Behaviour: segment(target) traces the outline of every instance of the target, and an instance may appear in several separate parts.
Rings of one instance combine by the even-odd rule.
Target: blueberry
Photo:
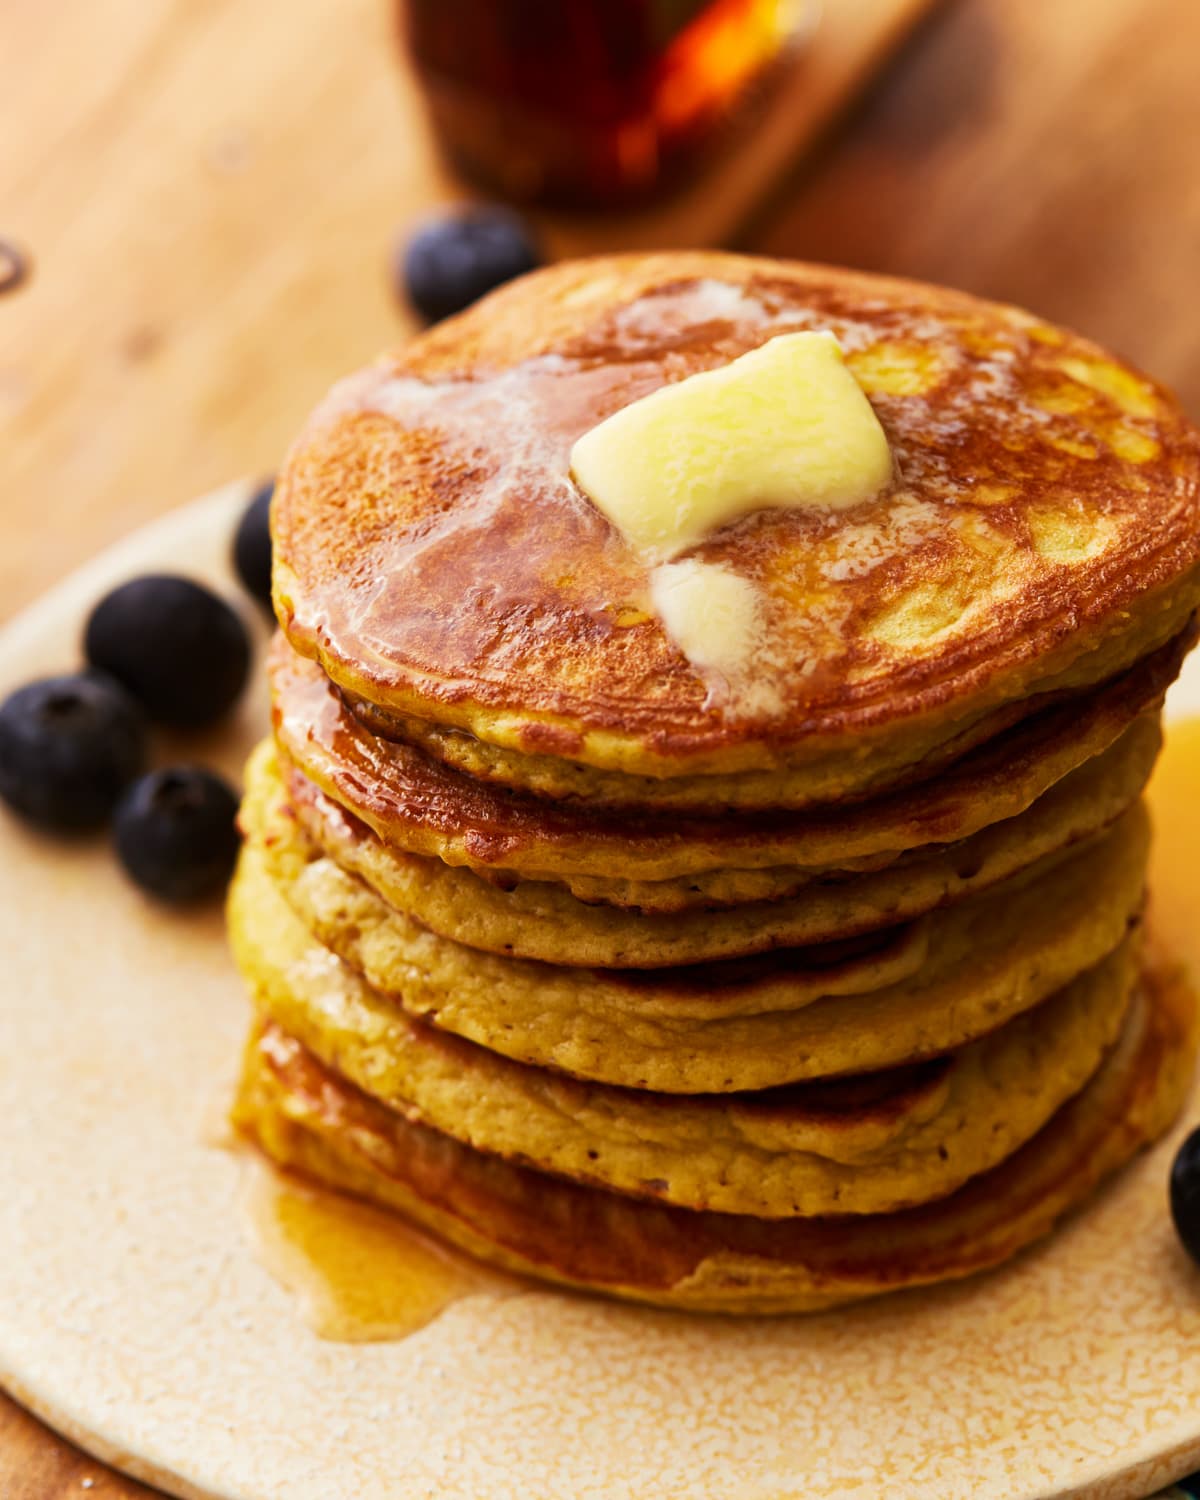
[[[15,691],[0,706],[0,797],[15,811],[40,827],[60,832],[81,831],[104,824],[122,792],[145,765],[146,728],[140,709],[117,683],[99,673],[89,672],[41,679]]]
[[[202,768],[186,766],[154,771],[138,779],[123,796],[116,810],[114,828],[117,856],[134,882],[148,893],[171,903],[193,902],[214,894],[225,887],[233,869],[240,841],[235,822],[238,804],[234,793],[222,778]]]
[[[152,719],[175,727],[199,727],[216,720],[232,707],[245,686],[251,653],[245,627],[232,609],[214,593],[189,579],[167,575],[148,575],[133,580],[108,594],[94,609],[85,628],[85,650],[89,662],[118,680],[143,706]]]
[[[1190,1134],[1178,1151],[1173,1164],[1170,1182],[1170,1197],[1172,1214],[1178,1235],[1184,1246],[1193,1259],[1200,1263],[1200,1128]]]
[[[400,259],[399,271],[409,301],[426,322],[435,322],[465,309],[487,292],[535,268],[540,262],[537,246],[526,223],[510,210],[491,205],[454,210],[425,222],[411,237]]]
[[[238,576],[249,594],[270,609],[272,601],[271,579],[272,565],[272,544],[269,526],[269,509],[274,490],[274,480],[268,480],[257,489],[242,515],[235,535],[233,557]]]

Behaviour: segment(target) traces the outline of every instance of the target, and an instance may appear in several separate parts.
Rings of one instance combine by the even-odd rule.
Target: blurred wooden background
[[[386,274],[390,246],[413,203],[445,197],[453,185],[405,147],[421,124],[395,78],[390,20],[384,0],[298,0],[252,5],[233,0],[0,0],[0,232],[29,248],[36,268],[26,288],[0,302],[0,619],[99,547],[147,519],[241,473],[271,471],[298,422],[329,382],[405,332]],[[943,0],[848,122],[781,183],[735,238],[744,247],[930,278],[1027,305],[1111,344],[1172,384],[1200,417],[1200,320],[1191,305],[1200,277],[1200,6],[1193,0]],[[7,1500],[55,1500],[82,1492],[117,1500],[149,1493],[103,1471],[0,1401],[0,1494]]]

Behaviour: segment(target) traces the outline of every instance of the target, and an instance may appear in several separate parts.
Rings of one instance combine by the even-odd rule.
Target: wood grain
[[[386,7],[377,0],[249,6],[234,0],[64,0],[53,8],[0,0],[0,230],[32,251],[35,273],[21,293],[0,300],[0,615],[6,615],[109,539],[240,472],[270,470],[305,411],[329,381],[404,331],[385,272],[389,238],[413,209],[456,191],[429,155],[404,149],[421,127],[413,99],[396,83]],[[1107,341],[1175,384],[1194,413],[1200,413],[1200,322],[1190,309],[1200,260],[1200,118],[1194,74],[1200,47],[1200,8],[1181,0],[960,0],[927,23],[834,149],[787,185],[747,239],[753,247],[937,279],[1024,303]],[[151,1493],[102,1469],[0,1401],[0,1494],[7,1500],[55,1500],[84,1493],[125,1500]]]
[[[0,132],[0,233],[28,247],[35,267],[25,288],[0,302],[0,503],[10,544],[0,558],[0,606],[6,614],[108,541],[240,473],[272,469],[302,416],[336,372],[351,369],[404,330],[385,275],[388,242],[408,203],[433,201],[450,190],[425,153],[405,154],[404,141],[421,127],[395,83],[386,6],[377,0],[247,6],[236,0],[64,0],[51,11],[21,0],[0,0],[0,90],[7,128]]]
[[[154,1500],[157,1493],[104,1467],[54,1435],[15,1404],[0,1398],[0,1493],[4,1500],[97,1500]]]

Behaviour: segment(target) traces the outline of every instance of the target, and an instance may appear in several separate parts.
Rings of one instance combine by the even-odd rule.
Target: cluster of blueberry
[[[183,576],[156,574],[136,578],[108,593],[92,610],[84,631],[85,670],[40,679],[16,690],[0,706],[0,797],[13,811],[41,830],[67,835],[88,832],[112,821],[115,850],[128,875],[147,892],[174,903],[196,901],[225,887],[238,850],[236,794],[221,777],[198,765],[181,765],[146,771],[150,723],[182,731],[202,728],[226,716],[245,688],[252,655],[243,621],[229,604],[205,587]],[[271,484],[260,488],[242,518],[234,544],[234,560],[243,585],[261,602],[270,599],[270,539],[268,521]]]

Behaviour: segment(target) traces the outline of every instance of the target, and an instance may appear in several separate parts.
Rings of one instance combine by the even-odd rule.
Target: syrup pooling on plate
[[[207,1146],[233,1154],[242,1169],[239,1214],[242,1237],[256,1260],[294,1299],[297,1316],[321,1339],[339,1343],[396,1342],[420,1331],[454,1304],[467,1298],[504,1298],[522,1289],[519,1280],[469,1259],[401,1218],[344,1193],[320,1186],[308,1177],[280,1170],[248,1148],[247,1128],[253,1125],[253,1112],[223,1090],[206,1113],[201,1136]]]
[[[1154,826],[1149,878],[1152,928],[1168,953],[1186,963],[1193,983],[1200,979],[1200,925],[1197,900],[1197,852],[1200,848],[1200,716],[1168,721],[1164,747],[1149,785],[1148,795]]]
[[[243,1198],[244,1219],[253,1252],[273,1277],[294,1294],[300,1314],[318,1336],[336,1342],[396,1341],[417,1332],[454,1303],[470,1296],[510,1296],[518,1285],[441,1245],[397,1217],[351,1198],[279,1173],[261,1161],[251,1161]]]

